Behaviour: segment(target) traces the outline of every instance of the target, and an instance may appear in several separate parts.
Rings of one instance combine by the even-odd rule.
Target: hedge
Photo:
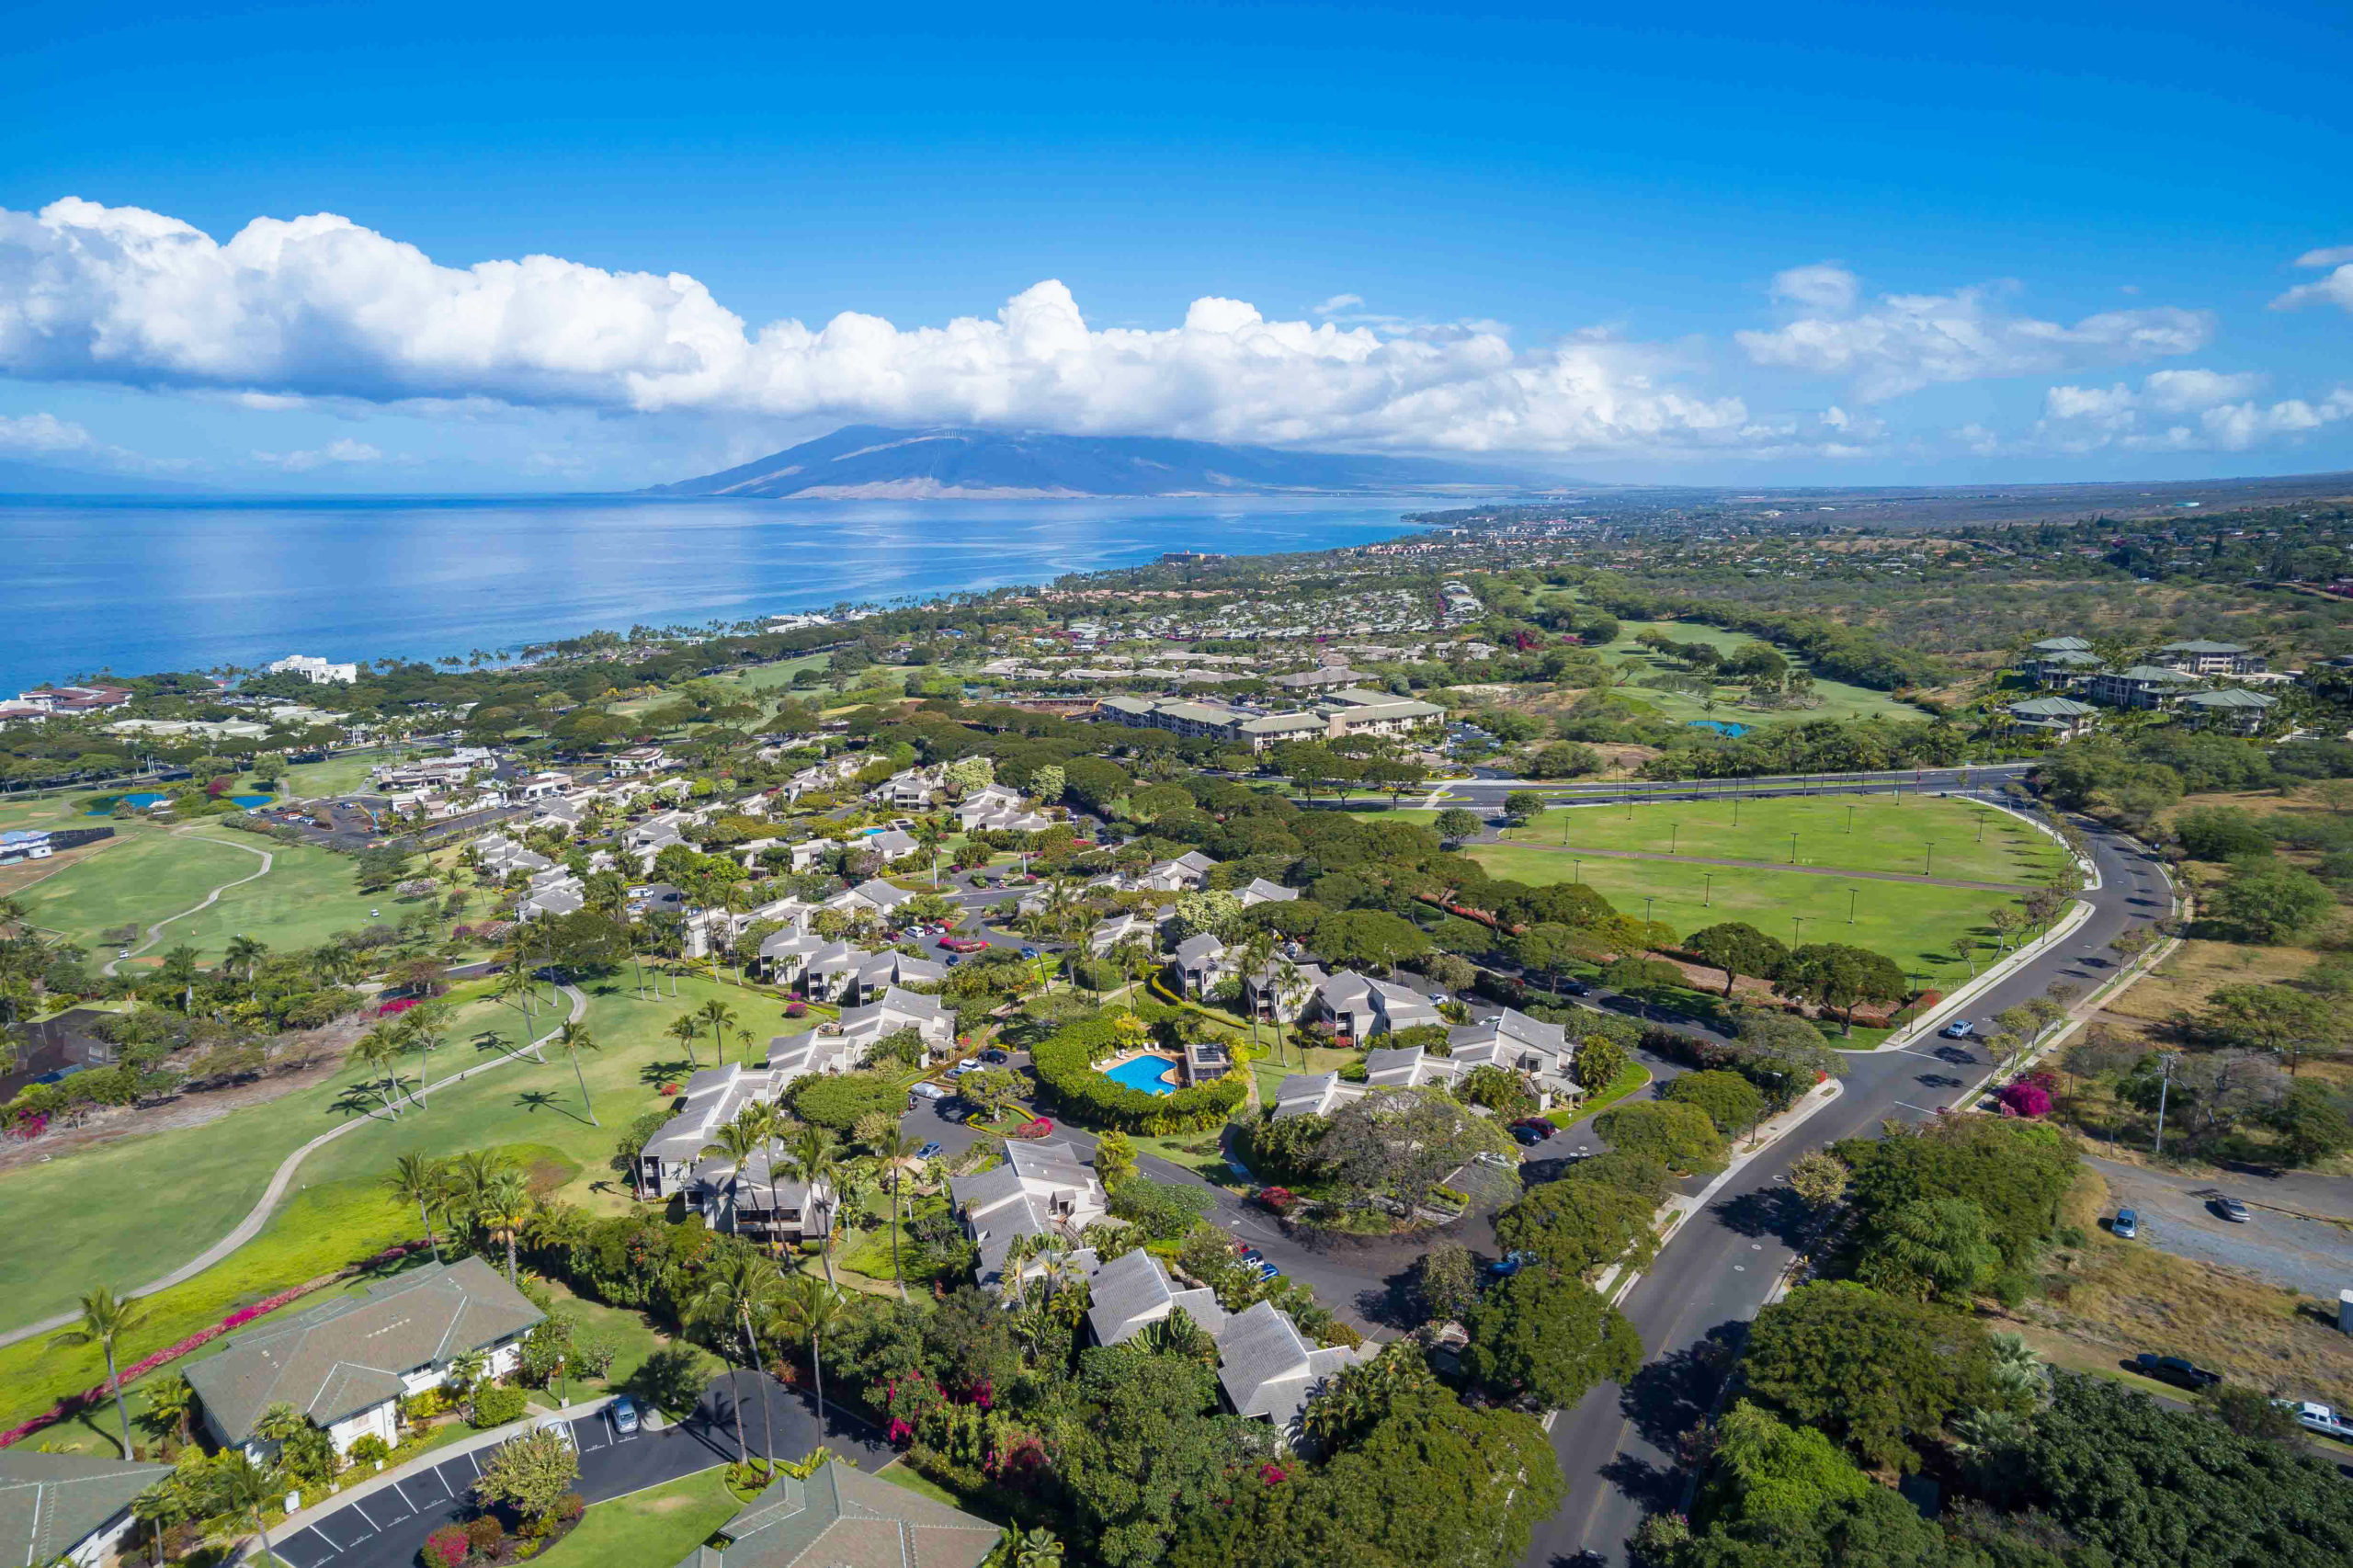
[[[1108,1018],[1098,1017],[1070,1025],[1032,1048],[1031,1060],[1038,1080],[1065,1116],[1077,1116],[1099,1125],[1156,1136],[1221,1126],[1248,1096],[1248,1083],[1239,1073],[1232,1073],[1211,1083],[1157,1096],[1113,1081],[1096,1070],[1095,1064],[1119,1052],[1121,1040]],[[1147,1004],[1137,1010],[1145,1019],[1171,1011]]]

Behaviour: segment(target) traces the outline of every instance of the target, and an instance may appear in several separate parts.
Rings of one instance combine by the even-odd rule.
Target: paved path
[[[210,907],[228,890],[267,875],[274,864],[274,853],[253,846],[197,834],[201,840],[257,855],[262,860],[261,868],[250,875],[216,886],[199,904],[167,916],[149,926],[145,939],[128,952],[108,961],[100,972],[110,977],[116,974],[119,964],[128,958],[142,953],[160,940],[164,926]],[[191,834],[192,828],[172,829],[175,835]]]
[[[1494,847],[1535,850],[1574,858],[1650,860],[1737,869],[1754,869],[1833,878],[1865,880],[2011,893],[2033,891],[2028,885],[1938,878],[1927,875],[1855,869],[1759,860],[1683,856],[1656,852],[1545,845],[1501,839],[1491,842]],[[1488,847],[1491,841],[1480,840],[1479,847]]]
[[[288,1155],[279,1165],[260,1199],[227,1235],[186,1264],[160,1278],[123,1293],[128,1297],[145,1296],[182,1283],[226,1258],[256,1236],[290,1186],[296,1172],[311,1153],[356,1129],[386,1118],[381,1112],[371,1110],[365,1116],[349,1120],[313,1139]],[[503,1051],[497,1058],[460,1071],[425,1087],[424,1093],[445,1088],[523,1058],[523,1051]],[[0,1334],[0,1347],[64,1326],[79,1316],[70,1312]],[[565,984],[560,987],[571,1000],[570,1020],[577,1023],[585,1015],[587,998],[575,986]],[[542,1047],[556,1032],[552,1030],[531,1042],[532,1051]]]
[[[743,1387],[745,1439],[753,1455],[761,1454],[771,1429],[777,1458],[798,1460],[822,1442],[859,1470],[871,1471],[890,1463],[896,1455],[864,1424],[829,1401],[821,1424],[812,1400],[763,1373],[746,1371],[712,1381],[689,1417],[674,1426],[622,1437],[601,1408],[568,1420],[581,1459],[577,1490],[592,1506],[705,1471],[736,1460],[735,1382]],[[480,1474],[479,1451],[439,1452],[398,1473],[391,1484],[359,1489],[304,1516],[301,1526],[271,1540],[273,1554],[290,1568],[413,1568],[426,1537],[435,1528],[472,1517],[471,1489]]]

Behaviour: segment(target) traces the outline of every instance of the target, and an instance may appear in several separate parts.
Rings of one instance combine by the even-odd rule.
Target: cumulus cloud
[[[1850,378],[1859,399],[1879,402],[1937,383],[2038,374],[2196,352],[2212,336],[2213,322],[2205,312],[2165,307],[2100,312],[2069,325],[2011,312],[2002,305],[2016,285],[2005,284],[1963,288],[1944,295],[1883,295],[1864,304],[1858,277],[1833,262],[1782,271],[1773,281],[1774,298],[1801,313],[1776,329],[1735,333],[1736,341],[1757,364]]]
[[[2311,282],[2294,286],[2270,301],[2270,308],[2277,310],[2294,309],[2312,302],[2332,302],[2353,312],[2353,245],[2310,250],[2296,260],[2299,267],[2334,268],[2325,276]]]
[[[2105,388],[2062,385],[2050,387],[2030,449],[2082,453],[2113,446],[2132,450],[2244,450],[2271,439],[2301,436],[2353,416],[2353,387],[2339,387],[2317,402],[2294,397],[2264,403],[2250,396],[2263,382],[2258,375],[2187,369],[2154,372],[2136,390],[2121,382]]]
[[[372,464],[385,460],[383,453],[372,444],[339,437],[322,449],[277,453],[256,450],[250,454],[253,462],[290,472],[307,472],[328,467]]]
[[[1212,297],[1194,301],[1178,326],[1160,331],[1091,327],[1065,286],[1049,279],[1017,295],[994,315],[912,329],[851,312],[814,327],[789,319],[751,329],[691,276],[611,272],[546,256],[442,267],[417,249],[332,215],[253,222],[224,244],[170,216],[67,199],[32,214],[0,211],[0,373],[28,379],[97,381],[270,400],[356,399],[380,404],[478,400],[528,405],[1034,426],[1083,433],[1156,433],[1205,438],[1465,450],[1673,452],[1738,447],[1757,432],[1742,400],[1688,390],[1689,365],[1671,352],[1596,335],[1522,353],[1491,323],[1464,323],[1403,332],[1336,322],[1268,321],[1249,302]]]
[[[76,423],[61,420],[45,411],[21,416],[0,415],[0,449],[48,452],[87,450],[97,445],[86,428]]]

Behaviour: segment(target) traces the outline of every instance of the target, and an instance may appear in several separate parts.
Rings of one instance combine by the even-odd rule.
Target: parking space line
[[[300,1532],[294,1540],[298,1540],[304,1536],[313,1537],[327,1546],[327,1553],[316,1559],[318,1563],[323,1563],[337,1551],[323,1533],[313,1527]],[[286,1548],[293,1547],[293,1540],[281,1543],[280,1556],[287,1556]],[[297,1563],[296,1568],[306,1568],[306,1565]],[[316,1568],[316,1564],[310,1564],[307,1568]]]
[[[413,1514],[416,1510],[417,1506],[414,1500],[408,1499],[399,1481],[395,1480],[392,1484],[392,1489],[402,1497],[403,1501],[408,1505]]]
[[[358,1502],[356,1501],[349,1505],[351,1511],[357,1514],[369,1524],[372,1532],[381,1531],[381,1528],[365,1510]]]

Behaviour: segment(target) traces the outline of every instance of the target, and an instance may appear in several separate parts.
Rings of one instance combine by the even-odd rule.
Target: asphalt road
[[[1872,1134],[1889,1117],[1915,1121],[1934,1115],[1990,1065],[1972,1043],[1932,1040],[1896,1051],[1853,1056],[1842,1096],[1786,1142],[1749,1165],[1679,1233],[1621,1304],[1650,1358],[1629,1384],[1599,1386],[1555,1422],[1552,1439],[1568,1489],[1563,1507],[1537,1531],[1526,1562],[1535,1568],[1568,1564],[1580,1551],[1598,1551],[1608,1563],[1626,1562],[1625,1541],[1649,1510],[1681,1506],[1688,1478],[1677,1456],[1678,1438],[1711,1411],[1746,1327],[1796,1255],[1801,1213],[1784,1185],[1789,1164],[1806,1150],[1847,1137]],[[2095,912],[2063,945],[2037,958],[1972,1004],[1972,1015],[1988,1016],[2023,1002],[2062,980],[2086,990],[2115,972],[2120,960],[2109,946],[2120,933],[2167,914],[2172,898],[2159,863],[2128,840],[2086,827],[2105,885],[2084,895]]]
[[[486,1449],[458,1455],[336,1510],[297,1532],[271,1542],[274,1553],[292,1568],[412,1568],[429,1532],[473,1515],[470,1494]],[[579,1491],[592,1505],[735,1460],[736,1451],[731,1379],[711,1383],[689,1418],[675,1426],[622,1437],[602,1412],[570,1423],[580,1451]],[[827,1421],[820,1426],[813,1401],[762,1374],[744,1372],[745,1433],[752,1453],[763,1452],[761,1393],[766,1392],[778,1457],[798,1459],[822,1442],[861,1470],[872,1471],[889,1462],[894,1454],[866,1427],[827,1405]]]

